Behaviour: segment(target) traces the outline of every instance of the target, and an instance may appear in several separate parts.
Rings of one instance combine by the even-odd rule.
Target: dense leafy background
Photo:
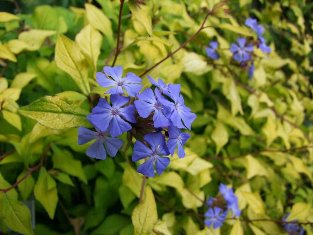
[[[105,90],[95,83],[95,72],[100,71],[104,65],[112,63],[116,38],[120,1],[98,0],[94,1],[70,0],[65,1],[47,0],[1,1],[0,9],[13,14],[0,13],[0,189],[8,189],[0,191],[0,230],[10,234],[10,230],[25,234],[51,235],[56,234],[163,234],[285,234],[277,221],[287,212],[291,213],[289,218],[305,222],[313,222],[313,127],[313,101],[312,34],[313,26],[312,15],[313,3],[299,0],[269,1],[255,1],[249,0],[231,1],[226,5],[232,15],[228,15],[222,10],[208,19],[206,25],[212,26],[205,29],[188,45],[148,74],[170,82],[180,83],[187,103],[198,116],[193,126],[191,139],[187,145],[187,156],[183,159],[173,158],[169,170],[160,176],[148,179],[144,194],[144,200],[139,204],[142,176],[135,171],[135,165],[130,161],[131,148],[120,152],[113,160],[95,161],[85,155],[86,146],[78,146],[77,141],[77,126],[88,126],[85,117],[90,111],[90,107]],[[139,75],[175,49],[197,31],[207,12],[217,2],[206,0],[150,0],[137,8],[134,0],[125,2],[122,20],[122,49],[116,64]],[[273,51],[268,57],[257,51],[256,70],[253,79],[249,80],[247,73],[231,61],[231,55],[227,48],[239,35],[248,36],[252,33],[242,24],[250,16],[257,17],[266,30],[266,37]],[[241,221],[229,219],[221,229],[215,231],[204,227],[203,216],[205,209],[203,202],[208,196],[215,196],[221,182],[232,186],[238,196],[240,207],[243,211]],[[221,46],[221,59],[214,63],[205,56],[205,46],[213,39],[217,39]],[[304,225],[308,235],[313,233],[311,225]],[[254,219],[272,219],[273,221],[250,222]],[[148,85],[147,77],[143,77],[144,84]]]

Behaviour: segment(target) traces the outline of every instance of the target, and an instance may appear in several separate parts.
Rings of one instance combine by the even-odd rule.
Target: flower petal
[[[145,145],[140,141],[137,140],[134,145],[133,153],[132,157],[132,161],[134,162],[144,158],[149,157],[153,154],[152,150]]]
[[[116,67],[105,66],[103,69],[104,73],[108,76],[112,77],[112,79],[116,81],[120,81],[121,78],[123,73],[123,69],[122,66],[114,66]]]
[[[86,153],[89,157],[103,160],[106,159],[106,152],[102,141],[101,140],[97,140],[88,148]]]
[[[94,131],[92,131],[84,127],[79,127],[78,132],[78,144],[81,145],[86,143],[92,140],[92,139],[96,139],[97,137],[97,133]]]
[[[166,157],[158,157],[156,160],[156,170],[158,174],[158,175],[162,174],[162,173],[166,168],[169,164],[170,163],[170,159]]]
[[[106,139],[105,137],[104,144],[109,155],[112,157],[116,156],[116,155],[118,151],[121,147],[123,145],[123,141],[121,139],[108,137]]]
[[[148,177],[154,177],[154,162],[152,158],[151,158],[145,162],[138,167],[137,170],[140,173]]]

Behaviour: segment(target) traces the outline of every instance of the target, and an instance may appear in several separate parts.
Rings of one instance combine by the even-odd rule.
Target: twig
[[[16,150],[12,150],[8,152],[3,154],[3,155],[0,156],[0,161],[1,161],[12,154],[16,152]]]
[[[0,192],[6,193],[11,190],[15,188],[21,183],[25,180],[30,176],[31,176],[33,172],[37,171],[43,165],[44,161],[45,158],[50,148],[50,144],[48,144],[43,151],[42,155],[41,156],[40,162],[36,165],[28,169],[27,173],[21,178],[18,180],[13,184],[9,187],[4,189],[0,189]]]
[[[140,201],[141,202],[142,202],[144,198],[143,199],[144,195],[144,192],[147,179],[147,177],[145,176],[143,176],[142,184],[141,184],[140,199],[139,197]]]
[[[206,15],[198,30],[192,35],[182,44],[176,49],[170,53],[158,62],[146,70],[141,74],[139,76],[141,77],[145,75],[151,71],[169,58],[173,56],[175,54],[180,50],[186,47],[188,43],[189,43],[194,40],[199,33],[204,29],[208,27],[209,26],[205,26],[205,24],[209,16],[214,14],[214,11],[223,6],[226,2],[227,1],[222,1],[214,6],[213,9],[209,10]]]
[[[120,52],[120,38],[121,28],[122,14],[124,2],[124,0],[120,0],[119,16],[118,21],[117,36],[117,40],[115,54],[112,64],[112,66],[114,66],[116,62],[118,56]]]

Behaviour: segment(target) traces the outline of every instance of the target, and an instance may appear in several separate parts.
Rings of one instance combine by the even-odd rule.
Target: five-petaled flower
[[[225,211],[218,207],[213,207],[215,208],[209,208],[205,214],[205,222],[206,226],[211,227],[209,226],[213,225],[213,228],[216,229],[222,226],[225,220],[227,215],[227,211]]]
[[[137,95],[142,88],[141,82],[141,78],[140,78],[133,73],[129,72],[124,79],[122,76],[123,76],[123,68],[120,66],[112,67],[106,66],[102,69],[104,73],[98,72],[96,75],[97,81],[99,85],[106,88],[111,88],[106,92],[109,94],[123,94],[125,89],[126,92],[127,90],[128,95],[134,97]]]
[[[208,47],[206,47],[206,52],[208,57],[214,60],[215,60],[219,59],[219,55],[216,51],[218,46],[218,42],[216,41],[212,41],[210,42]]]
[[[170,126],[168,129],[169,138],[167,142],[167,146],[169,151],[172,155],[174,154],[176,147],[178,150],[178,156],[181,158],[185,156],[185,152],[183,147],[186,142],[190,137],[191,136],[187,133],[185,133],[181,132],[181,130],[174,126]]]
[[[98,129],[102,131],[107,131],[114,137],[118,136],[125,132],[130,130],[132,127],[129,123],[136,123],[135,114],[135,109],[134,105],[127,105],[129,98],[124,96],[116,95],[111,95],[111,99],[112,107],[104,98],[100,98],[98,105],[94,108],[93,107],[92,113],[88,115],[87,119]]]
[[[138,172],[148,177],[154,177],[156,171],[159,176],[169,164],[170,160],[167,156],[170,154],[168,150],[165,142],[165,138],[161,132],[157,132],[155,133],[150,133],[144,136],[144,141],[136,141],[134,145],[133,153],[132,157],[132,161],[136,162],[142,159],[146,159],[146,161],[140,165],[137,169]]]
[[[230,50],[233,54],[233,57],[237,62],[242,63],[248,62],[252,58],[251,55],[254,49],[253,45],[251,44],[247,44],[247,42],[246,38],[238,38],[237,41],[237,43],[232,43],[231,46]]]
[[[112,157],[116,156],[116,155],[118,151],[121,147],[123,143],[121,139],[110,137],[109,138],[108,133],[97,130],[98,131],[93,131],[88,129],[84,127],[79,127],[78,132],[78,144],[81,145],[91,141],[92,140],[97,140],[92,144],[90,145],[86,152],[87,156],[94,158],[103,160],[106,159],[106,153],[107,153]]]

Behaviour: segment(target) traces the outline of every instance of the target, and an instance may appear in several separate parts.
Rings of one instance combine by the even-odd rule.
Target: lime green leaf
[[[216,144],[217,147],[216,152],[219,153],[219,152],[222,148],[228,141],[229,136],[227,130],[222,122],[217,122],[214,130],[213,131],[211,136],[213,140]]]
[[[57,205],[58,199],[56,183],[54,179],[49,175],[45,168],[42,167],[40,170],[38,179],[35,185],[34,192],[35,198],[40,202],[47,212],[51,220],[54,218],[55,210]]]
[[[33,51],[38,50],[42,45],[46,38],[55,34],[55,31],[51,31],[34,29],[35,30],[31,30],[24,32],[23,32],[19,35],[18,40],[12,40],[8,42],[8,46],[13,53],[17,54],[24,50]]]
[[[183,189],[184,187],[184,183],[180,175],[174,172],[167,172],[169,173],[164,173],[158,177],[155,178],[155,181],[159,184],[175,188],[179,191]]]
[[[33,175],[28,175],[26,179],[21,182],[18,186],[18,189],[19,191],[22,196],[23,200],[27,200],[31,194],[33,190],[35,182],[32,176]],[[30,173],[28,171],[24,171],[18,176],[17,180],[19,180],[24,177],[26,177],[24,176]]]
[[[56,170],[50,170],[49,172],[54,178],[63,183],[71,186],[75,186],[74,185],[69,175],[62,172],[60,172]]]
[[[172,235],[172,234],[169,230],[167,226],[167,223],[164,221],[158,221],[156,225],[154,226],[153,231],[157,233],[157,234],[164,235]]]
[[[205,60],[205,58],[196,53],[192,52],[186,52],[184,57],[183,60],[184,66],[184,70],[185,72],[194,74],[199,76],[209,71],[209,68]]]
[[[255,193],[245,192],[241,192],[249,206],[256,214],[264,215],[265,213],[265,207],[263,202],[259,194]]]
[[[22,129],[22,125],[20,116],[18,114],[4,110],[3,109],[2,114],[4,119],[9,123],[16,128],[21,131]]]
[[[153,227],[154,227],[158,220],[158,217],[156,208],[156,204],[153,193],[150,187],[146,185],[145,189],[143,199],[135,208],[133,211],[132,216],[132,221],[134,228],[135,235],[150,235],[152,231]]]
[[[114,235],[119,234],[120,231],[130,223],[129,219],[126,217],[118,214],[114,214],[107,217],[106,218],[100,226],[91,233],[91,235],[104,235],[102,234],[110,235]]]
[[[8,46],[9,45],[1,45],[0,43],[0,58],[12,61],[12,62],[16,62],[17,61],[15,56],[11,51]]]
[[[268,173],[264,166],[260,163],[258,159],[250,155],[249,155],[245,158],[247,158],[247,178],[250,179],[255,176],[268,176]]]
[[[84,183],[88,183],[80,161],[73,158],[72,154],[69,151],[63,150],[62,151],[56,147],[53,147],[54,154],[52,159],[53,161],[54,168],[60,169],[61,170],[70,175],[77,177],[83,181]]]
[[[230,235],[242,235],[244,234],[243,229],[241,225],[241,224],[240,220],[236,220],[236,221],[231,230]]]
[[[1,77],[0,80],[0,93],[7,89],[8,87],[8,81],[4,78]]]
[[[12,186],[3,178],[3,177],[1,173],[0,174],[0,189],[6,189],[10,187]],[[14,199],[18,199],[18,195],[15,189],[14,188],[12,189],[6,193],[6,196],[11,198]],[[2,191],[1,193],[0,191],[0,198],[1,196],[2,195],[3,195]]]
[[[142,178],[131,166],[127,165],[124,171],[123,178],[123,185],[127,186],[138,198],[140,194],[140,193]]]
[[[223,91],[224,94],[231,103],[231,112],[234,117],[238,112],[241,114],[243,114],[243,112],[241,104],[241,99],[237,90],[236,84],[235,83],[233,79],[228,79],[228,78],[224,80]]]
[[[111,27],[111,23],[108,17],[99,9],[93,5],[91,4],[85,4],[87,18],[90,25],[102,32],[107,38],[109,40],[109,44],[112,45],[113,43],[113,32]]]
[[[88,94],[90,91],[88,80],[88,69],[86,64],[77,44],[65,36],[62,35],[58,37],[56,44],[55,60],[58,67],[70,75],[73,79],[77,85],[82,91],[84,94]]]
[[[8,195],[4,193],[3,195],[0,195],[0,207],[3,214],[2,213],[3,218],[2,219],[5,225],[7,226],[14,231],[18,232],[19,233],[27,235],[31,235],[34,234],[32,230],[31,221],[31,215],[29,210],[28,207],[21,202],[17,200],[7,196]]]
[[[76,37],[76,41],[83,54],[85,55],[94,67],[96,69],[99,53],[100,55],[100,50],[102,41],[102,37],[101,34],[90,25],[87,25],[78,33]]]
[[[15,20],[20,20],[20,18],[18,16],[11,14],[7,12],[0,12],[0,23],[3,23]]]
[[[57,96],[47,96],[35,101],[29,105],[21,108],[20,111],[21,114],[30,118],[34,119],[40,123],[40,124],[53,129],[62,129],[75,127],[88,125],[86,118],[87,112],[76,106],[65,101]]]
[[[13,88],[17,88],[21,89],[23,88],[31,81],[36,77],[36,74],[32,73],[30,73],[24,72],[26,73],[21,73],[17,74],[12,82],[11,86],[9,87]]]
[[[248,29],[248,28],[232,25],[233,24],[221,23],[223,24],[218,24],[217,27],[231,31],[245,36],[252,36],[251,30]]]
[[[294,204],[287,219],[287,221],[297,220],[300,221],[306,221],[308,216],[309,216],[312,208],[310,204],[305,203],[301,202]]]
[[[132,7],[130,8],[132,12],[132,21],[135,29],[138,33],[142,35],[147,34],[151,36],[152,34],[152,23],[151,14],[150,10],[148,6],[141,6],[140,8],[138,7]]]

